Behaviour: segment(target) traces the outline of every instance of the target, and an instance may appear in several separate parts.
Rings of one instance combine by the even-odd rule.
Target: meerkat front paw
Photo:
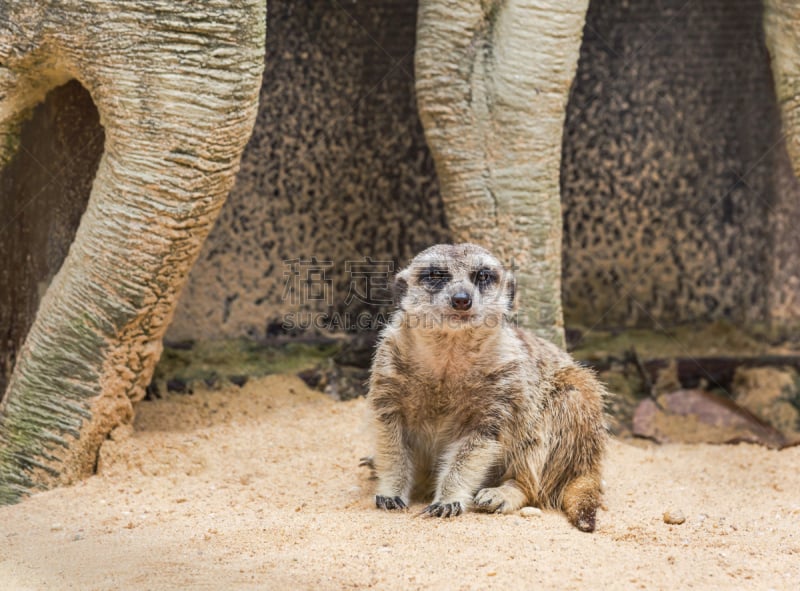
[[[407,504],[398,496],[391,497],[379,495],[376,495],[375,499],[377,508],[385,510],[403,510],[407,508]]]
[[[474,498],[474,505],[476,510],[493,513],[510,513],[515,511],[523,506],[526,500],[525,496],[520,490],[512,486],[505,485],[495,488],[486,488],[479,491]]]
[[[458,501],[448,503],[434,502],[424,509],[421,514],[427,516],[448,518],[451,517],[455,517],[459,515],[464,511],[464,507],[462,503]]]

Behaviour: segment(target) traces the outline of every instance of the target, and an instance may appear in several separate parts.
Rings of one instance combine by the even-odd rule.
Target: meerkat
[[[413,499],[430,502],[421,514],[434,517],[456,517],[466,510],[509,514],[527,505],[564,510],[569,521],[581,531],[594,532],[601,493],[601,463],[607,438],[603,409],[605,390],[591,371],[578,365],[566,352],[512,323],[516,287],[515,278],[485,249],[474,244],[436,245],[420,253],[395,279],[397,309],[380,336],[372,367],[368,400],[376,432],[376,454],[367,460],[377,476],[376,507],[385,510],[405,510]]]

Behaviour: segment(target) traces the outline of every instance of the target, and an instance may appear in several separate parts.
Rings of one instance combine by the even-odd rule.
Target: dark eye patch
[[[452,275],[445,269],[434,267],[430,267],[420,272],[418,278],[420,283],[427,289],[434,291],[440,290],[452,279]]]
[[[471,276],[472,282],[482,290],[494,284],[498,281],[498,275],[496,271],[486,268],[482,268],[472,272]]]

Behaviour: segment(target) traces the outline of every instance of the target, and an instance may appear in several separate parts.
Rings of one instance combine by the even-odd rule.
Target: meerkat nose
[[[458,310],[468,310],[471,308],[472,302],[471,296],[465,292],[459,292],[451,296],[451,308]]]

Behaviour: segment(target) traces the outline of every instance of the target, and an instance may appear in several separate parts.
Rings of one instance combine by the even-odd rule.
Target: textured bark
[[[265,33],[264,0],[226,0],[181,3],[159,0],[118,3],[111,0],[42,2],[4,3],[0,8],[0,137],[0,157],[7,159],[13,149],[14,127],[23,111],[40,100],[49,88],[75,77],[91,93],[106,133],[105,149],[85,212],[67,258],[46,293],[16,363],[0,413],[0,504],[13,502],[31,490],[73,481],[93,471],[99,446],[113,428],[132,419],[132,402],[141,397],[161,351],[161,338],[173,313],[174,303],[190,267],[233,182],[240,157],[254,121],[262,68]]]
[[[420,0],[415,64],[417,96],[425,134],[435,160],[449,224],[456,240],[476,242],[490,248],[517,269],[520,321],[560,345],[564,344],[561,299],[561,216],[559,174],[565,108],[578,57],[587,1],[564,3],[548,0],[466,1]]]
[[[781,113],[786,150],[794,176],[784,175],[776,188],[778,195],[770,220],[774,244],[772,278],[769,288],[770,308],[773,330],[782,336],[788,336],[796,340],[800,322],[800,234],[797,230],[797,224],[800,219],[800,181],[800,86],[800,5],[794,0],[765,0],[764,20],[765,38],[770,54],[776,94]],[[782,144],[779,148],[779,163],[785,165],[786,155]]]
[[[19,138],[20,147],[5,167],[0,168],[0,294],[0,402],[5,391],[19,351],[32,324],[42,296],[64,261],[88,202],[92,184],[103,150],[104,135],[96,108],[88,92],[75,80],[50,92],[23,125]]]
[[[764,25],[767,45],[771,56],[771,64],[775,81],[777,98],[782,112],[787,147],[796,177],[800,177],[800,5],[792,0],[765,0]]]

